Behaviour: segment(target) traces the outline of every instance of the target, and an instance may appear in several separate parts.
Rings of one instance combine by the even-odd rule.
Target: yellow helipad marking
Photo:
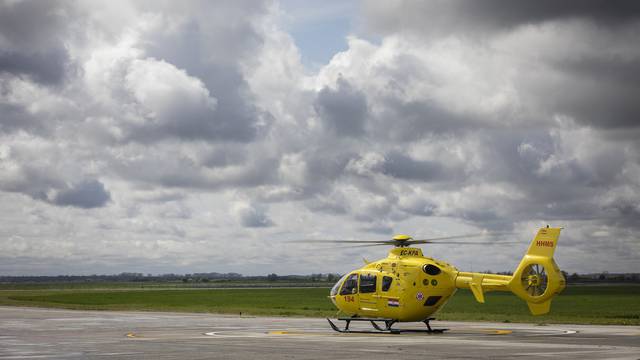
[[[505,335],[512,334],[514,330],[500,329],[486,329],[463,328],[459,329],[453,329],[446,333],[452,335],[471,335],[478,334],[499,335]]]
[[[284,335],[305,336],[332,336],[335,334],[330,333],[316,332],[308,331],[310,332],[302,331],[294,331],[278,330],[276,331],[270,331],[266,334],[269,335]]]
[[[491,334],[498,335],[503,335],[512,334],[513,331],[511,330],[501,330],[497,329],[499,330],[491,330],[487,331]]]

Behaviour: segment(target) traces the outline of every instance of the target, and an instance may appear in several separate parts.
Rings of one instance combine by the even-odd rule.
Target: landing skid
[[[337,319],[346,322],[346,326],[342,329],[337,326],[328,318],[327,319],[332,329],[337,332],[344,333],[382,333],[397,334],[413,332],[434,334],[435,333],[442,333],[449,329],[432,329],[429,322],[435,318],[429,318],[423,321],[427,327],[427,329],[393,329],[392,326],[398,321],[393,319],[377,318],[342,317]],[[356,330],[350,330],[349,326],[352,321],[361,321],[370,322],[373,327],[376,331]],[[384,322],[385,326],[381,328],[378,322]]]

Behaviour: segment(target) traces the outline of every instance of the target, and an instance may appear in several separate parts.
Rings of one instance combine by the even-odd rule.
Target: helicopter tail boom
[[[545,314],[549,311],[552,298],[563,290],[565,286],[565,279],[553,258],[561,228],[551,228],[547,227],[539,230],[517,268],[512,276],[491,274],[464,272],[459,272],[456,278],[456,287],[470,289],[478,302],[484,303],[484,292],[491,291],[510,291],[525,301],[533,315],[540,315]]]

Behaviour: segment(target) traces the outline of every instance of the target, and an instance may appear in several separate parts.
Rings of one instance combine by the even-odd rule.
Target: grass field
[[[232,289],[134,289],[125,288],[106,290],[94,289],[76,289],[0,290],[0,305],[49,307],[73,309],[202,312],[286,316],[309,316],[313,317],[336,316],[336,310],[327,297],[328,288]],[[471,320],[509,322],[607,324],[640,325],[640,286],[599,285],[569,287],[553,301],[551,314],[537,317],[530,316],[525,303],[509,293],[487,293],[485,305],[477,303],[469,291],[460,290],[436,317],[442,320]]]
[[[316,282],[294,281],[277,281],[273,282],[267,281],[212,281],[205,283],[159,282],[63,282],[23,283],[0,283],[0,291],[5,290],[70,290],[72,289],[81,290],[148,289],[209,289],[232,288],[252,288],[257,287],[262,288],[305,287],[322,287],[324,288],[333,286],[334,282]]]

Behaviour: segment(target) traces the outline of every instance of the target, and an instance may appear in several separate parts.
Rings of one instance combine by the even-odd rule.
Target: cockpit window
[[[430,264],[427,264],[423,266],[423,270],[426,274],[431,275],[437,275],[441,273],[441,269],[434,265]]]
[[[361,274],[360,277],[360,293],[372,293],[376,292],[376,282],[377,276],[374,274]]]
[[[331,297],[332,296],[336,296],[338,293],[338,291],[346,278],[347,278],[348,274],[343,276],[335,283],[330,292]]]
[[[357,292],[357,281],[358,275],[356,274],[350,274],[346,280],[345,280],[340,292],[340,295],[347,295],[356,294]]]
[[[388,276],[384,276],[382,280],[382,288],[381,290],[386,292],[387,291],[389,290],[392,284],[393,280],[393,278]]]

